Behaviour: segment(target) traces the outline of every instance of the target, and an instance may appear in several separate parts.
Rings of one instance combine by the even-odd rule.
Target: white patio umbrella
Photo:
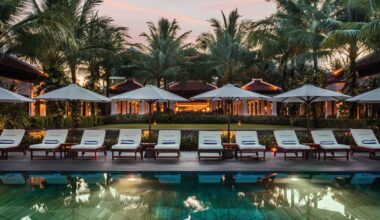
[[[38,100],[57,101],[71,102],[71,106],[75,101],[80,101],[98,103],[104,103],[112,101],[108,98],[91,91],[83,88],[76,84],[71,84],[67,86],[56,90],[52,91],[36,97],[34,99]],[[74,114],[72,114],[72,132],[74,129]]]
[[[350,102],[367,103],[371,103],[376,104],[380,103],[380,88],[373,90],[359,95],[348,99],[346,101]]]
[[[144,101],[148,103],[149,107],[149,135],[151,134],[151,130],[152,108],[152,104],[159,101],[188,101],[188,100],[175,94],[169,92],[152,85],[147,85],[143,87],[129,92],[128,92],[115,96],[111,97],[112,100],[116,100],[121,101],[125,100]]]
[[[308,131],[310,130],[309,105],[314,102],[335,101],[342,101],[350,97],[341,93],[336,92],[311,85],[305,85],[301,87],[287,92],[276,96],[275,95],[273,99],[276,101],[288,103],[305,103],[306,107],[307,125]]]
[[[203,93],[193,97],[189,99],[194,100],[219,100],[223,101],[227,104],[228,108],[227,107],[228,119],[228,128],[227,126],[228,132],[228,140],[230,136],[230,122],[231,118],[233,101],[240,100],[253,100],[270,99],[270,97],[249,91],[236,87],[232,84],[228,84],[224,86],[208,92]]]
[[[6,89],[0,87],[0,102],[9,103],[21,103],[34,102],[34,100],[28,98],[13,92]]]

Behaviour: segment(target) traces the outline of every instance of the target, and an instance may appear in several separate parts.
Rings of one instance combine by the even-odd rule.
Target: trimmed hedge
[[[219,115],[212,113],[193,113],[166,113],[154,114],[153,119],[158,123],[185,124],[223,124],[227,123],[227,116],[223,115]],[[84,128],[112,124],[133,124],[148,123],[148,115],[112,115],[110,116],[91,116],[85,117],[83,116],[79,118],[79,127]],[[359,120],[353,119],[320,118],[312,121],[312,128],[334,128],[338,129],[359,128],[371,128],[377,130],[380,126],[380,121],[373,119],[361,119]],[[231,123],[241,122],[247,124],[292,125],[290,126],[307,127],[307,122],[306,118],[294,118],[279,116],[231,116]],[[60,117],[32,117],[29,129],[40,129],[63,128],[71,128],[71,118],[69,117],[64,118]]]

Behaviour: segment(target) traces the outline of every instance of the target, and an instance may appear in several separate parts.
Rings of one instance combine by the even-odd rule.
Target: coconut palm
[[[248,31],[250,27],[251,21],[247,20],[239,21],[241,17],[237,9],[234,9],[227,18],[222,10],[222,21],[220,21],[215,18],[211,18],[209,21],[214,32],[207,32],[203,33],[198,37],[197,42],[198,47],[208,53],[209,55],[208,65],[211,70],[219,79],[219,83],[226,83],[235,81],[236,76],[244,71],[246,67],[243,61],[247,51],[246,50],[244,43],[246,39]]]
[[[269,17],[260,21],[254,22],[253,28],[248,37],[248,42],[251,48],[259,48],[264,58],[277,60],[279,67],[279,71],[286,79],[289,71],[290,77],[294,79],[294,70],[301,64],[304,66],[300,71],[305,73],[304,67],[308,60],[312,61],[314,70],[314,78],[318,78],[317,75],[320,74],[319,63],[320,58],[329,55],[328,51],[325,51],[320,48],[320,43],[325,39],[325,34],[323,31],[321,21],[330,17],[334,12],[334,4],[329,0],[320,1],[314,0],[289,0],[285,1],[276,1],[278,10],[276,13]],[[290,65],[290,72],[288,69]]]
[[[368,46],[364,40],[361,37],[363,27],[369,22],[371,13],[368,0],[350,0],[341,5],[341,12],[334,18],[328,19],[324,21],[324,27],[330,32],[322,43],[323,47],[331,49],[339,54],[343,54],[348,60],[348,75],[346,80],[347,82],[345,88],[347,94],[353,95],[357,95],[358,91],[357,78],[358,78],[356,66],[356,60],[364,53],[368,50]]]
[[[179,79],[185,71],[183,66],[191,64],[190,63],[187,51],[190,45],[184,42],[191,32],[189,31],[179,34],[180,27],[175,19],[171,21],[165,18],[161,18],[158,22],[157,25],[151,22],[147,22],[149,31],[148,33],[142,33],[141,36],[145,37],[148,45],[140,44],[134,44],[140,51],[135,51],[136,57],[133,62],[133,65],[137,67],[136,73],[146,80],[149,79],[155,79],[157,86],[159,87],[163,79],[165,89],[167,90],[168,82],[174,80]]]
[[[4,46],[6,46],[8,41],[9,42],[11,38],[11,34],[15,20],[15,18],[19,13],[19,12],[25,8],[25,1],[19,0],[5,0],[0,3],[0,48],[5,49]]]

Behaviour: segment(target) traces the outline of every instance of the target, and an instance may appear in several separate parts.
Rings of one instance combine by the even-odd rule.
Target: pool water
[[[315,174],[263,173],[81,173],[5,173],[0,175],[0,219],[135,219],[290,219],[378,219],[380,215],[380,185],[378,180],[379,174],[337,174],[333,173]]]

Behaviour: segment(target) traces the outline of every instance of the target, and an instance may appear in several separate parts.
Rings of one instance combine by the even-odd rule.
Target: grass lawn
[[[227,124],[158,124],[156,125],[152,125],[153,130],[154,129],[227,129]],[[288,126],[280,125],[254,124],[243,124],[239,126],[239,125],[235,124],[231,124],[231,129],[253,129],[258,130],[291,129],[297,129],[297,127]],[[108,125],[98,126],[97,128],[115,129],[130,128],[137,128],[146,129],[148,128],[148,124],[111,124],[113,125]]]

